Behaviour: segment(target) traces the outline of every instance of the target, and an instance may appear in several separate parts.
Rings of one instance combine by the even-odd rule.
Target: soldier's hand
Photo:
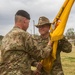
[[[42,63],[40,62],[38,62],[36,67],[38,67],[36,68],[40,71],[42,67]]]
[[[41,73],[38,69],[34,71],[33,74],[36,75],[41,75]]]
[[[53,45],[53,41],[49,40],[48,45],[52,46]]]

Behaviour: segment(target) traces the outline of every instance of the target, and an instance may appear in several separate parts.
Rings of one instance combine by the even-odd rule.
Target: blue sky
[[[50,22],[52,22],[58,12],[65,0],[0,0],[0,35],[5,35],[6,34],[13,28],[14,24],[14,16],[17,11],[17,10],[21,9],[25,10],[29,12],[31,17],[30,24],[29,29],[28,27],[28,32],[32,34],[33,32],[34,34],[34,29],[33,31],[34,27],[33,28],[34,23],[33,21],[34,19],[36,25],[38,21],[38,18],[41,16],[45,16],[49,18]],[[75,4],[74,4],[71,10],[67,23],[65,30],[65,32],[66,32],[68,28],[74,28],[75,31],[75,19],[74,21],[75,17]],[[39,29],[35,28],[35,33],[38,34],[38,30]]]

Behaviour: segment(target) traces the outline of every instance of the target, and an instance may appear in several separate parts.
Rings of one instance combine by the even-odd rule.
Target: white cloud
[[[49,18],[51,22],[52,22],[58,12],[65,0],[0,0],[0,34],[3,34],[4,35],[13,27],[14,23],[14,16],[17,10],[22,9],[23,9],[29,12],[31,16],[31,20],[29,29],[27,30],[31,33],[33,33],[33,20],[35,20],[35,24],[37,24],[38,18],[41,16],[45,16]],[[74,11],[75,5],[73,5],[72,10],[69,17],[66,28],[65,27],[65,32],[68,28],[72,27],[75,28],[75,20],[74,22],[75,14],[75,9]],[[36,28],[36,33],[38,33],[37,30]]]
[[[6,35],[13,27],[13,25],[0,25],[0,35]]]

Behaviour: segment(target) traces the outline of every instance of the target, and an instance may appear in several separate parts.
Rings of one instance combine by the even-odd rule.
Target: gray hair
[[[17,15],[15,17],[15,23],[18,22],[22,22],[25,17],[24,17]]]

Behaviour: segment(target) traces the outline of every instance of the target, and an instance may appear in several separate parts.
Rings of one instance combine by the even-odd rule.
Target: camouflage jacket
[[[35,59],[40,60],[49,56],[51,49],[51,47],[47,45],[47,47],[43,48],[39,47],[37,44],[37,43],[32,37],[29,33],[17,27],[15,27],[3,38],[1,48],[2,62],[2,64],[0,68],[0,75],[31,75],[31,58],[33,57]]]
[[[71,52],[72,48],[72,44],[71,46],[70,42],[68,42],[68,41],[64,36],[63,39],[59,40],[58,45],[56,56],[56,60],[54,62],[52,69],[50,73],[52,75],[59,75],[60,72],[60,75],[64,75],[62,68],[61,61],[60,53],[62,52],[66,52],[67,53]],[[41,47],[45,48],[50,38],[51,37],[45,38],[44,39],[40,36],[34,38],[38,41],[39,46],[43,46]],[[41,75],[46,75],[48,74],[45,74],[45,71],[44,74]]]

